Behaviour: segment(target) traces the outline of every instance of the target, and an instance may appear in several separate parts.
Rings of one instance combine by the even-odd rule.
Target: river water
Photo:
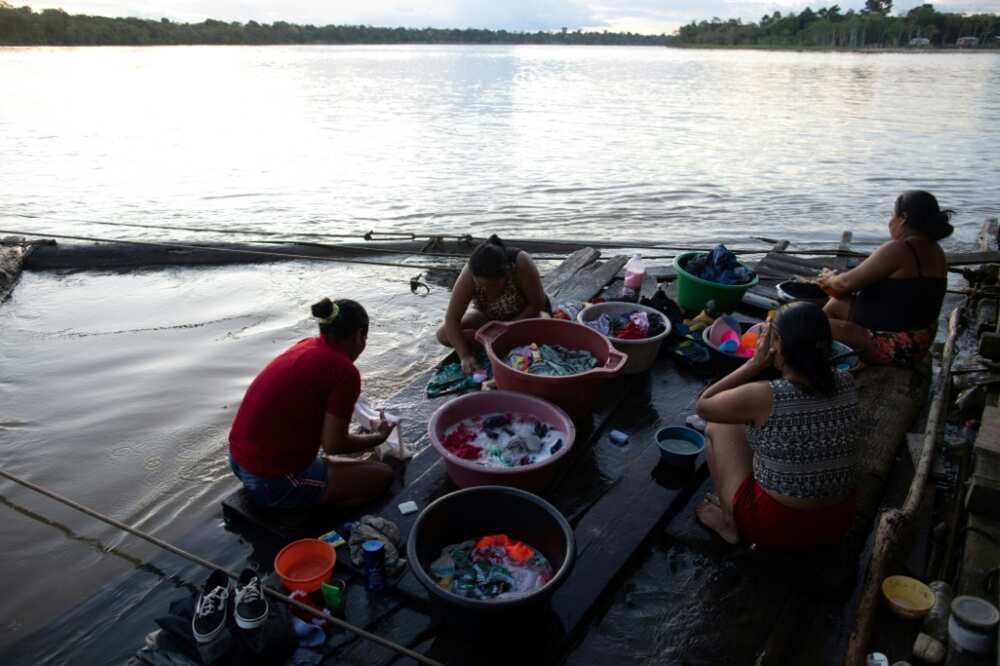
[[[254,237],[108,226],[106,222],[287,233],[444,232],[547,238],[749,243],[756,234],[810,243],[834,241],[849,228],[860,246],[882,239],[893,199],[903,188],[926,187],[958,213],[952,247],[970,246],[983,219],[1000,211],[1000,54],[839,54],[586,47],[396,46],[392,47],[201,47],[54,49],[0,49],[0,229],[150,240],[231,240]],[[244,552],[219,525],[218,501],[235,486],[224,460],[228,425],[249,380],[273,355],[313,331],[307,305],[325,295],[358,297],[374,316],[369,349],[359,362],[369,394],[384,399],[440,356],[430,337],[448,298],[440,288],[424,299],[409,294],[408,279],[418,270],[293,263],[264,267],[26,275],[0,312],[0,466],[125,521],[236,563]],[[18,643],[15,663],[91,662],[98,644],[87,621],[60,628],[74,640],[25,658],[25,639],[103,589],[115,602],[88,620],[104,627],[141,608],[144,591],[113,592],[123,573],[146,568],[153,549],[5,481],[0,483],[0,651]],[[133,652],[142,636],[122,635],[116,657]],[[187,582],[200,583],[198,570],[171,561]],[[153,569],[149,585],[161,584],[163,574]]]

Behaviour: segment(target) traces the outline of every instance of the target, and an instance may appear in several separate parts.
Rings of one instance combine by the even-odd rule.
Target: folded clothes
[[[746,284],[754,279],[755,273],[740,263],[735,255],[722,244],[718,244],[711,252],[704,254],[698,254],[689,259],[683,269],[692,275],[711,282],[728,285]]]

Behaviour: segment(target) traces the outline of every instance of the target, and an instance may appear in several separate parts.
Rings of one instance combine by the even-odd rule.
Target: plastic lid
[[[989,630],[995,627],[1000,621],[1000,613],[994,605],[987,601],[978,597],[970,596],[959,596],[954,599],[951,606],[952,613],[960,623],[974,629]]]

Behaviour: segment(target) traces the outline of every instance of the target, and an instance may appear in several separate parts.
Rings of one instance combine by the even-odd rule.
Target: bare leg
[[[716,490],[717,502],[710,498],[696,509],[696,515],[700,522],[717,533],[726,541],[733,544],[738,543],[739,537],[733,517],[733,499],[739,487],[752,473],[753,454],[746,441],[745,427],[741,425],[709,423],[706,429],[706,459]]]
[[[322,502],[345,507],[351,507],[369,502],[382,496],[393,481],[394,473],[389,466],[379,462],[359,461],[340,461],[336,462],[326,461],[326,467],[328,484]]]
[[[824,312],[830,320],[839,320],[848,321],[850,318],[850,314],[853,303],[853,296],[849,296],[842,298],[831,298],[823,308]]]
[[[480,345],[475,339],[475,332],[489,321],[485,315],[477,310],[470,310],[464,315],[461,323],[462,333],[469,345],[474,348],[478,348]],[[440,344],[447,347],[453,346],[447,336],[444,324],[436,331],[436,337]]]

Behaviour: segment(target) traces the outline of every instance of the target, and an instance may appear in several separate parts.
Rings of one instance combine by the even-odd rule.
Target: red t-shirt
[[[326,412],[350,420],[361,389],[360,373],[345,352],[333,342],[319,336],[302,340],[270,362],[257,376],[248,389],[236,415],[229,437],[231,456],[242,469],[259,476],[273,476],[301,472],[314,460],[321,444],[322,430]]]

